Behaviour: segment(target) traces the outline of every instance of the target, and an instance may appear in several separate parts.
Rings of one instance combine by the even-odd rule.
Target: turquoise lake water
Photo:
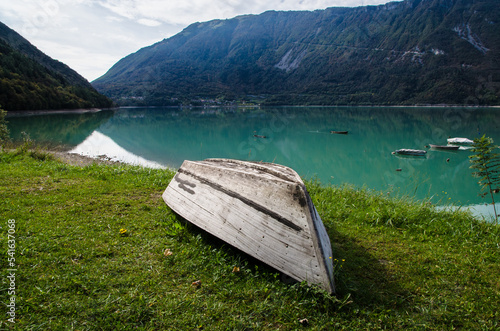
[[[61,113],[27,116],[7,116],[12,137],[19,139],[23,130],[36,140],[68,145],[73,152],[91,156],[103,155],[121,161],[149,166],[178,168],[184,160],[199,160],[207,158],[229,158],[280,163],[290,167],[306,178],[316,178],[326,185],[347,183],[393,194],[403,194],[422,199],[428,199],[439,205],[451,204],[465,206],[474,205],[483,214],[492,208],[484,205],[489,201],[478,196],[480,188],[469,167],[469,151],[465,149],[451,152],[429,149],[428,144],[446,144],[447,137],[466,137],[472,139],[484,134],[500,144],[500,110],[492,108],[344,107],[278,107],[261,109],[244,108],[232,109],[122,108],[118,110],[82,113]],[[427,151],[426,157],[404,157],[390,154],[400,148],[422,149]],[[348,131],[348,135],[332,134],[331,131]]]

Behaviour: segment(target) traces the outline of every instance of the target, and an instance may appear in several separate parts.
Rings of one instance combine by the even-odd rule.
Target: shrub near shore
[[[500,288],[499,227],[476,220],[466,213],[437,211],[427,204],[406,199],[388,198],[386,194],[352,187],[325,187],[314,181],[306,184],[333,243],[337,295],[332,296],[304,284],[285,284],[277,272],[190,225],[174,214],[162,201],[161,194],[174,175],[173,171],[146,169],[132,166],[95,164],[83,167],[65,164],[41,152],[4,152],[0,152],[0,191],[1,237],[6,239],[8,219],[16,221],[16,324],[8,321],[5,305],[0,310],[2,328],[21,329],[133,329],[277,330],[386,329],[492,329],[499,329]],[[1,261],[2,282],[7,279],[7,255],[3,253]],[[11,300],[4,286],[0,298],[3,304]],[[6,240],[2,240],[2,253],[7,251]]]

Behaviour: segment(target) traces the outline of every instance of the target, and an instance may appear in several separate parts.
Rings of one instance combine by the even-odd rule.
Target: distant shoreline
[[[59,114],[68,114],[72,113],[73,114],[96,113],[102,111],[111,110],[115,110],[119,108],[91,108],[89,109],[71,109],[49,110],[34,110],[18,111],[20,110],[14,111],[7,111],[6,117],[13,116],[19,117],[24,116],[42,115]]]
[[[42,110],[8,111],[6,117],[17,117],[39,115],[66,114],[74,114],[95,113],[103,111],[139,108],[170,108],[174,109],[197,108],[207,109],[208,108],[212,109],[219,108],[273,108],[292,107],[296,108],[305,107],[321,107],[325,108],[334,107],[351,107],[384,108],[468,108],[472,109],[477,108],[489,108],[500,109],[500,105],[490,106],[484,105],[446,105],[441,105],[257,105],[253,106],[243,105],[239,106],[239,105],[226,106],[222,105],[218,106],[169,106],[122,106],[114,108],[101,108],[79,109]]]

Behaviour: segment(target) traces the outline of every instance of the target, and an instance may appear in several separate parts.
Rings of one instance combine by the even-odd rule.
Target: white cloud
[[[100,5],[123,17],[131,19],[139,17],[152,19],[169,24],[178,24],[187,25],[194,22],[200,22],[215,19],[223,19],[245,14],[258,14],[268,10],[309,10],[322,9],[334,6],[353,6],[379,4],[387,2],[389,0],[278,0],[255,0],[251,1],[241,0],[191,0],[177,1],[149,0],[145,1],[141,0],[98,0]]]
[[[0,0],[0,20],[19,33],[48,55],[65,63],[91,81],[102,75],[115,63],[123,57],[144,47],[176,34],[189,24],[216,19],[223,19],[245,14],[258,14],[268,10],[307,10],[322,9],[334,6],[354,6],[380,4],[390,0],[181,0],[8,0]]]
[[[138,13],[135,9],[135,0],[104,0],[96,2],[101,6],[108,9],[114,13],[120,16],[130,19],[134,19]]]
[[[158,21],[150,19],[143,19],[145,18],[137,20],[137,22],[143,25],[144,25],[152,27],[160,26],[162,23]]]
[[[111,23],[118,22],[122,22],[123,20],[124,19],[116,16],[107,16],[106,15],[105,20]]]

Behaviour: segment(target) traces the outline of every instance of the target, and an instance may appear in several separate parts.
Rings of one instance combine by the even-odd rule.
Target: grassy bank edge
[[[499,289],[499,227],[480,221],[461,211],[449,212],[437,211],[425,202],[415,202],[408,198],[390,198],[384,193],[350,187],[326,187],[315,181],[308,181],[306,185],[331,238],[335,260],[335,273],[338,292],[334,297],[302,284],[291,285],[281,282],[276,272],[186,223],[170,211],[161,200],[161,194],[174,174],[172,171],[146,169],[132,166],[95,164],[79,167],[61,163],[44,151],[24,151],[0,152],[2,220],[17,219],[19,303],[17,327],[63,329],[65,325],[76,325],[78,329],[111,329],[121,327],[147,329],[169,328],[176,329],[238,329],[289,330],[305,326],[299,322],[307,318],[310,329],[444,329],[460,328],[491,329],[498,327]],[[9,302],[5,285],[1,293],[2,302]],[[2,273],[6,270],[8,254],[2,256]],[[6,234],[6,224],[2,224],[2,239]],[[198,280],[203,284],[199,289],[192,283]],[[2,250],[7,253],[6,241],[2,240]]]

